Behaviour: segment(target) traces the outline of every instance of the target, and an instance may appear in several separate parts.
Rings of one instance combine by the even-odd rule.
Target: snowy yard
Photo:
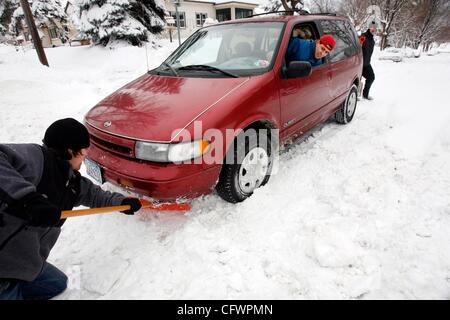
[[[377,51],[372,61],[376,77],[371,93],[375,101],[360,101],[352,123],[342,126],[330,121],[281,155],[279,172],[247,201],[233,206],[214,194],[194,201],[192,211],[185,215],[160,213],[130,216],[112,214],[75,218],[67,221],[49,260],[71,277],[70,288],[58,299],[386,299],[450,299],[450,53],[405,60],[400,63],[377,60]],[[103,97],[145,72],[145,49],[124,47],[113,50],[83,47],[46,49],[51,68],[41,67],[34,51],[17,52],[11,47],[0,46],[0,142],[40,142],[48,125],[58,118],[72,117],[82,120],[85,113]],[[162,48],[149,48],[149,66],[154,68],[175,49],[176,43],[162,42]]]

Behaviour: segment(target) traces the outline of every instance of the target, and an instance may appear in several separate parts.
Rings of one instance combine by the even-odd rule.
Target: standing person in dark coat
[[[46,261],[49,254],[58,238],[65,220],[61,218],[61,211],[81,205],[89,207],[102,207],[116,205],[130,205],[131,209],[124,211],[125,214],[133,214],[142,207],[138,198],[127,198],[120,194],[104,191],[78,172],[86,155],[90,144],[88,132],[84,125],[73,119],[69,118],[56,121],[46,130],[43,146],[35,144],[0,144],[0,300],[9,299],[28,299],[32,300],[49,299],[63,292],[67,286],[67,275]]]
[[[373,69],[371,65],[371,58],[373,53],[375,42],[373,37],[377,31],[377,25],[375,21],[372,21],[369,25],[369,27],[367,31],[361,35],[360,40],[362,44],[363,56],[363,70],[362,75],[365,79],[365,85],[363,91],[363,98],[370,100],[374,100],[369,94],[370,89],[375,79],[375,75]]]

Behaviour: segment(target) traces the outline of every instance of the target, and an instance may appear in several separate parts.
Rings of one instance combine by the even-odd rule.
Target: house
[[[60,20],[56,19],[50,19],[45,23],[37,27],[38,34],[41,40],[43,48],[55,47],[63,45],[67,41],[66,32],[66,27]],[[25,43],[33,42],[32,41],[31,33],[26,23],[24,18],[18,22],[20,25],[19,30],[19,34],[16,39],[18,43],[26,44]]]
[[[64,11],[68,18],[66,23],[57,18],[48,18],[45,23],[37,26],[38,33],[44,48],[58,47],[64,45],[65,43],[81,45],[90,44],[89,40],[80,36],[78,31],[71,21],[70,17],[72,16],[74,8],[71,2],[66,0],[60,1],[64,6]],[[24,18],[20,20],[19,36],[16,39],[18,43],[27,43],[32,42],[31,35]],[[18,14],[23,17],[23,12]]]
[[[60,21],[52,21],[47,23],[43,26],[37,28],[40,39],[41,37],[42,47],[47,48],[61,46],[68,40],[64,36],[65,30],[63,26]],[[20,43],[20,39],[24,39],[26,43],[32,41],[30,32],[27,25],[26,26],[25,21],[23,21],[23,26],[22,35],[17,38]]]
[[[175,24],[169,23],[168,24],[167,30],[173,31],[174,27],[176,27],[176,12],[174,2],[179,2],[178,10],[180,22],[180,31],[181,37],[187,37],[199,28],[203,26],[207,18],[211,18],[219,22],[243,18],[253,15],[255,9],[259,6],[259,2],[256,0],[239,0],[235,1],[225,0],[165,0],[166,11],[167,10],[170,16],[174,18]]]
[[[75,8],[71,2],[72,1],[67,1],[64,8],[64,11],[68,18],[68,21],[66,25],[67,26],[68,34],[67,34],[70,46],[71,45],[88,45],[90,44],[90,40],[86,37],[82,36],[74,24],[72,18],[74,16],[75,12]]]

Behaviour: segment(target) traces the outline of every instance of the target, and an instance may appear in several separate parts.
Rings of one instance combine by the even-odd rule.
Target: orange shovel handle
[[[70,217],[74,217],[94,214],[105,213],[120,211],[124,211],[130,209],[130,205],[123,205],[119,206],[115,206],[95,208],[88,209],[72,210],[68,210],[62,211],[61,215],[61,219],[65,219]],[[191,206],[187,203],[165,203],[158,205],[152,203],[144,199],[140,199],[142,205],[141,209],[149,209],[165,211],[187,211],[191,209]]]

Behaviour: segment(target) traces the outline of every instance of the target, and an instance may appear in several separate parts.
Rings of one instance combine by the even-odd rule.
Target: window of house
[[[216,17],[219,22],[221,22],[231,20],[231,9],[229,8],[227,9],[220,9],[216,10]]]
[[[54,27],[53,27],[49,29],[49,32],[52,39],[58,38],[58,33],[56,28]]]
[[[245,9],[237,8],[235,10],[235,18],[238,19],[245,18],[250,16],[253,15],[253,10],[249,9]]]
[[[207,18],[207,14],[205,13],[196,13],[196,26],[198,27],[202,27],[205,22],[206,18]]]
[[[186,28],[185,12],[180,12],[180,11],[178,12],[179,16],[180,24],[180,28]],[[170,11],[169,14],[174,18],[175,22],[175,24],[173,25],[177,26],[177,16],[175,11]]]
[[[331,52],[328,59],[332,62],[340,61],[347,57],[355,55],[357,52],[357,47],[355,43],[354,35],[352,33],[345,24],[344,21],[337,20],[335,21],[321,21],[322,30],[324,34],[331,34],[335,38],[336,44],[335,48]]]

